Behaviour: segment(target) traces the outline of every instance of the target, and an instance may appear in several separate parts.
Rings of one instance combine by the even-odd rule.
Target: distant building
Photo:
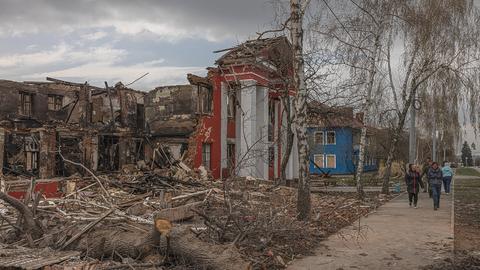
[[[337,175],[348,174],[353,174],[356,170],[359,154],[360,133],[363,125],[362,120],[363,116],[360,114],[354,115],[353,108],[349,107],[332,108],[316,103],[309,104],[309,125],[307,132],[309,138],[310,150],[310,165],[309,169],[311,174],[333,174]],[[378,161],[370,150],[372,142],[374,129],[369,127],[367,131],[367,149],[364,164],[364,171],[374,171],[378,169]]]

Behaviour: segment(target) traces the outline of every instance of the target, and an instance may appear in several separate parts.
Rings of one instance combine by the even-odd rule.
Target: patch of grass
[[[476,178],[463,178],[454,180],[454,224],[455,222],[454,231],[455,236],[454,239],[454,245],[455,251],[478,251],[478,247],[480,244],[480,236],[477,231],[480,231],[480,179]]]
[[[462,168],[458,168],[456,171],[456,174],[460,175],[469,176],[475,176],[480,177],[480,172],[473,168],[463,167]]]

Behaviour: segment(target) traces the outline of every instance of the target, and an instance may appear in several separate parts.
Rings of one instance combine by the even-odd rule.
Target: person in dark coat
[[[442,171],[439,167],[437,162],[433,162],[431,167],[428,172],[427,175],[429,182],[430,187],[432,191],[432,196],[434,204],[434,210],[436,210],[439,208],[440,200],[441,189],[442,185],[443,177]]]
[[[407,189],[407,190],[409,197],[409,202],[410,208],[412,205],[412,201],[415,209],[416,207],[417,209],[418,196],[418,192],[419,194],[420,187],[424,188],[424,185],[421,179],[421,175],[417,166],[413,164],[409,164],[408,166],[408,170],[406,173],[405,178]]]
[[[432,198],[432,191],[429,184],[428,177],[428,172],[432,164],[432,161],[430,157],[428,157],[425,161],[423,165],[422,170],[421,178],[426,178],[424,182],[424,192],[428,192],[427,191],[428,188],[429,197]]]

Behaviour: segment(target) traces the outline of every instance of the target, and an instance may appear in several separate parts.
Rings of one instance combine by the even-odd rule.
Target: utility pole
[[[416,158],[416,129],[415,131],[416,117],[415,99],[414,97],[414,101],[410,108],[410,118],[409,139],[409,163],[411,164],[415,164]]]

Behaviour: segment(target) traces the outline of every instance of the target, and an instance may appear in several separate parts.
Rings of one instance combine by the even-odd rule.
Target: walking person
[[[432,198],[432,191],[429,183],[428,176],[428,172],[432,164],[432,161],[430,157],[428,157],[424,163],[422,169],[422,173],[421,178],[425,178],[423,190],[425,190],[422,192],[427,192],[427,188],[428,189],[429,197]]]
[[[417,208],[418,196],[418,192],[419,194],[420,187],[424,188],[424,185],[421,179],[421,175],[419,169],[416,165],[412,164],[408,164],[408,170],[405,176],[406,185],[409,198],[409,206],[411,207],[413,201],[413,205],[415,209]]]
[[[450,164],[444,161],[443,164],[442,168],[443,182],[444,189],[446,194],[450,194],[450,190],[452,178],[454,173],[450,166]]]
[[[441,189],[443,178],[442,171],[439,167],[437,162],[433,162],[431,167],[428,171],[427,175],[430,187],[432,191],[432,196],[434,204],[434,210],[438,209],[440,205],[440,199]]]

